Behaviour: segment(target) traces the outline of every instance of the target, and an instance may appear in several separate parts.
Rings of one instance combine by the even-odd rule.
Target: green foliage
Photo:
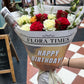
[[[84,17],[84,12],[80,17],[81,21]]]
[[[32,18],[34,15],[34,7],[32,5],[31,10],[30,14]]]
[[[74,27],[72,26],[73,27],[68,27],[67,30],[72,29]]]
[[[70,5],[73,6],[75,3],[78,7],[79,3],[79,0],[73,0],[75,1],[71,1]]]
[[[75,17],[74,21],[72,25],[68,27],[68,29],[72,29],[73,28],[77,26],[75,25],[77,25],[75,21],[76,21],[78,17],[79,19],[82,18],[82,14],[80,17],[81,12],[83,8],[83,7],[79,9],[78,13],[77,10],[79,6],[79,0],[74,0],[69,4],[71,5],[70,10],[64,10],[70,14],[74,14],[75,16]]]
[[[70,3],[71,5],[70,10],[64,10],[70,14],[75,14],[75,12],[76,12],[79,5],[79,0],[75,0]],[[80,10],[79,8],[79,12],[76,14],[76,18],[80,15],[80,11],[81,12],[83,8],[81,8]]]
[[[76,4],[76,2],[70,9],[71,12],[76,12],[77,9]]]
[[[76,27],[76,23],[74,21],[72,25],[74,26],[72,27]]]
[[[70,6],[70,11],[68,11],[68,13],[73,14],[75,13],[73,12],[76,12],[79,5],[79,0],[75,0],[70,3],[71,7]]]
[[[29,14],[27,13],[29,12],[25,11],[25,9],[21,7],[17,4],[16,5],[16,9],[20,11],[22,14],[27,15]]]
[[[72,7],[75,3],[76,2],[72,2],[72,0],[70,4]]]

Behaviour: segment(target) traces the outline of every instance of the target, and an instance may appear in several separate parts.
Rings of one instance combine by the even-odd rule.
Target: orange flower
[[[36,20],[37,22],[36,16],[33,16],[30,20],[31,23],[35,22]]]

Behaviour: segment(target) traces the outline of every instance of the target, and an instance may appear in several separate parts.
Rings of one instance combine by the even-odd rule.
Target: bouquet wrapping
[[[27,52],[29,56],[34,67],[36,67],[42,70],[47,71],[60,67],[61,64],[64,58],[66,52],[69,46],[70,42],[72,42],[73,39],[77,31],[77,26],[73,28],[68,30],[51,31],[25,31],[17,28],[16,31],[18,35],[21,39],[25,45],[26,49]],[[45,13],[48,13],[46,14],[50,13],[50,8],[51,10],[52,6],[48,6],[44,5]],[[54,13],[58,13],[56,12],[60,9],[59,6],[54,6],[52,12]],[[34,11],[35,9],[34,14],[38,14],[39,13],[39,9],[37,7],[39,6],[35,6],[34,9]],[[71,7],[61,7],[61,10],[69,9]],[[30,12],[30,8],[28,8],[27,11]],[[67,22],[62,21],[65,23]],[[38,23],[37,25],[39,25]],[[42,10],[41,11],[42,13]],[[58,16],[59,18],[59,15]]]
[[[41,31],[24,31],[20,29],[18,29],[18,34],[21,39],[25,45],[27,51],[32,63],[33,63],[34,66],[42,70],[48,70],[58,68],[62,62],[62,60],[63,60],[68,47],[69,47],[70,41],[71,43],[77,31],[77,27],[69,30],[57,31],[45,31],[47,32]]]
[[[6,21],[12,26],[13,26],[15,31],[17,34],[21,39],[24,44],[25,44],[26,50],[27,51],[33,65],[34,66],[42,70],[47,71],[60,67],[61,64],[63,60],[68,47],[69,47],[70,41],[71,43],[77,31],[77,27],[80,21],[80,19],[79,19],[81,14],[82,8],[79,8],[78,10],[78,14],[76,10],[77,10],[76,5],[78,5],[78,1],[73,0],[75,1],[74,2],[71,7],[58,6],[54,6],[40,5],[36,6],[26,9],[27,12],[28,10],[28,15],[24,15],[16,22],[13,18],[7,8],[3,9],[2,10],[1,12]],[[64,10],[69,9],[66,11]],[[18,21],[18,25],[17,23]]]
[[[24,15],[16,22],[6,9],[2,9],[2,11],[1,12],[5,19],[9,24],[11,26],[15,29],[14,30],[21,39],[25,46],[27,52],[29,56],[34,67],[39,68],[38,83],[39,84],[43,84],[47,83],[52,84],[57,84],[59,82],[61,84],[62,84],[62,82],[61,80],[53,70],[55,70],[55,68],[59,68],[62,63],[63,60],[70,43],[71,43],[77,31],[78,25],[79,24],[81,20],[80,19],[82,8],[79,7],[77,12],[77,6],[79,2],[79,0],[75,0],[71,3],[72,5],[71,7],[57,6],[50,6],[42,5],[41,10],[40,8],[40,4],[39,6],[35,6],[30,9],[31,8],[26,9],[27,12],[28,10],[29,17],[28,15]],[[47,72],[44,71],[49,71],[49,74],[49,75],[46,75]],[[49,78],[47,81],[46,79],[49,76]],[[45,79],[44,81],[42,78],[46,78]],[[18,25],[17,23],[18,21]],[[67,9],[69,10],[66,10]]]

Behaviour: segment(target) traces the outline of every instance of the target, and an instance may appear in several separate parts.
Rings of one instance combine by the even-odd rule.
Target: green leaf
[[[22,24],[25,25],[27,23],[25,22]]]
[[[80,17],[81,21],[82,19],[83,21],[84,15],[83,13]]]
[[[70,5],[73,6],[75,3],[76,2],[71,1]]]
[[[77,12],[75,11],[77,10],[76,3],[69,9],[73,12]]]
[[[76,14],[76,18],[80,15],[80,11]]]
[[[75,15],[75,13],[71,12],[71,14]]]
[[[74,21],[72,25],[74,26],[72,27],[76,27],[76,23]]]
[[[68,27],[67,30],[74,28],[72,27]]]
[[[69,9],[73,12],[76,12],[77,8],[73,8],[75,9],[71,8]]]
[[[76,0],[76,5],[79,5],[79,0]]]
[[[25,11],[25,9],[24,9],[17,4],[16,5],[16,9],[23,13],[24,15],[28,15],[28,13],[29,12]]]
[[[32,18],[34,15],[34,7],[32,5],[31,10],[30,14]]]
[[[74,0],[75,4],[78,0]]]
[[[82,11],[83,7],[78,10]]]
[[[70,13],[70,11],[68,10],[64,10],[68,13]]]

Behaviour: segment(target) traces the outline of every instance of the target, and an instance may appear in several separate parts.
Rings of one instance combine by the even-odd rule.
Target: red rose
[[[70,24],[70,23],[67,18],[62,17],[56,20],[55,21],[56,24],[55,25],[56,29],[59,30],[66,30],[66,29]]]
[[[46,13],[42,14],[42,17],[43,21],[47,19],[48,18],[48,14],[44,14]]]
[[[61,23],[57,18],[55,21],[56,25],[55,23],[55,27],[58,31],[59,29],[60,31]]]
[[[68,13],[67,12],[62,10],[58,10],[56,16],[57,19],[61,17],[63,17],[67,18]]]
[[[39,21],[43,23],[43,21],[47,19],[48,17],[48,15],[44,13],[45,14],[38,14],[36,15],[37,21]]]
[[[36,15],[37,21],[40,21],[42,16],[42,14],[40,13]]]
[[[37,22],[32,23],[30,27],[30,31],[42,31],[43,27],[43,24],[39,21],[35,21]]]

